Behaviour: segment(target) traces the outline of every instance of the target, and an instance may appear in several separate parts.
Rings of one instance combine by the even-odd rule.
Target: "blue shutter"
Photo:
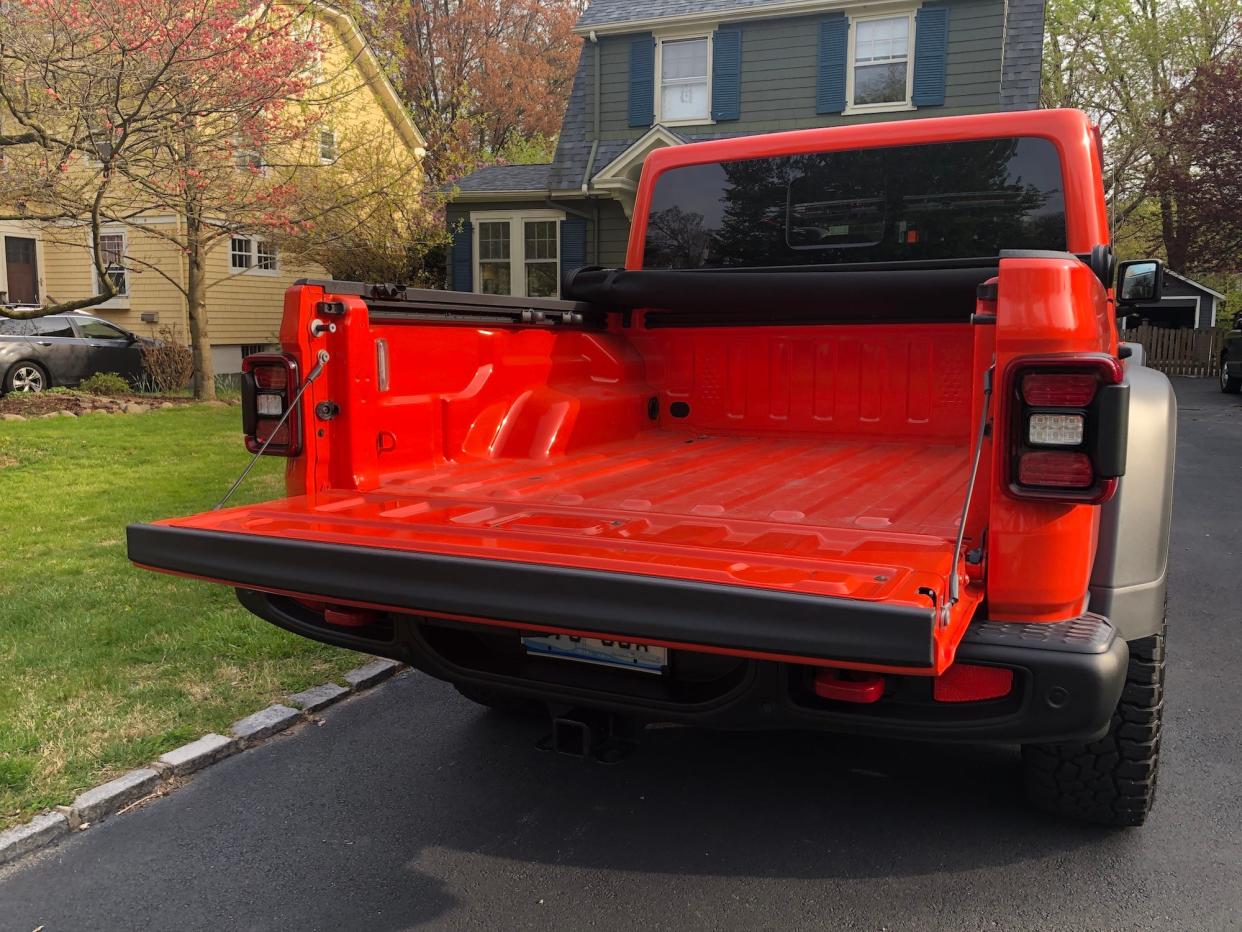
[[[916,107],[929,106],[942,106],[945,101],[948,19],[949,11],[947,6],[925,6],[916,13],[915,47],[912,102]]]
[[[450,290],[465,292],[473,292],[473,230],[471,222],[464,222],[459,230],[453,234],[451,250],[451,275]]]
[[[740,118],[741,28],[735,26],[718,29],[714,35],[712,86],[712,118],[716,121],[734,121]]]
[[[629,126],[634,127],[650,127],[654,121],[655,67],[655,41],[652,35],[648,34],[632,40],[630,48]]]
[[[849,22],[843,13],[820,21],[817,77],[816,110],[817,114],[838,114],[844,111],[846,104],[846,75]]]
[[[570,273],[587,265],[587,224],[585,220],[580,218],[567,218],[560,223],[561,270],[562,278]]]

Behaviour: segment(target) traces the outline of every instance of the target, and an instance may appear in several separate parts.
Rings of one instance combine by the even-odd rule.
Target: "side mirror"
[[[1160,300],[1163,282],[1163,266],[1159,260],[1136,260],[1120,263],[1118,277],[1117,301],[1121,305]]]

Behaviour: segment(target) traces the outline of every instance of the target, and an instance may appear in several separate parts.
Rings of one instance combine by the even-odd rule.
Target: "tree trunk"
[[[214,368],[209,340],[208,312],[206,298],[206,257],[203,245],[196,236],[190,235],[189,242],[187,289],[187,304],[194,376],[194,396],[200,400],[214,400],[216,396]]]

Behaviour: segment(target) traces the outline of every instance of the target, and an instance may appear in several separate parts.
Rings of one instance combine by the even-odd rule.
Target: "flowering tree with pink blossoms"
[[[305,181],[309,168],[324,169],[317,127],[346,97],[332,75],[324,75],[324,38],[310,6],[251,0],[9,0],[0,29],[0,145],[9,169],[0,178],[0,216],[39,222],[50,231],[88,228],[100,294],[30,312],[4,312],[30,316],[97,304],[115,293],[98,243],[102,223],[143,223],[143,233],[168,241],[182,257],[183,268],[148,265],[182,292],[186,300],[198,398],[214,396],[207,298],[209,253],[236,234],[313,241],[317,230],[346,230],[354,221],[340,214],[384,214],[374,198],[408,196],[412,185],[392,173],[417,169],[366,153],[373,171],[345,179]],[[153,222],[172,216],[176,223]]]

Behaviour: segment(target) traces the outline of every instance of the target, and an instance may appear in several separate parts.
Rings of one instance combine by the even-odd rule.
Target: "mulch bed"
[[[29,418],[66,412],[76,416],[97,411],[121,413],[127,404],[140,404],[149,409],[165,405],[178,406],[193,404],[193,399],[182,397],[170,397],[132,394],[110,397],[95,396],[79,392],[11,393],[0,398],[0,414],[14,414]]]

